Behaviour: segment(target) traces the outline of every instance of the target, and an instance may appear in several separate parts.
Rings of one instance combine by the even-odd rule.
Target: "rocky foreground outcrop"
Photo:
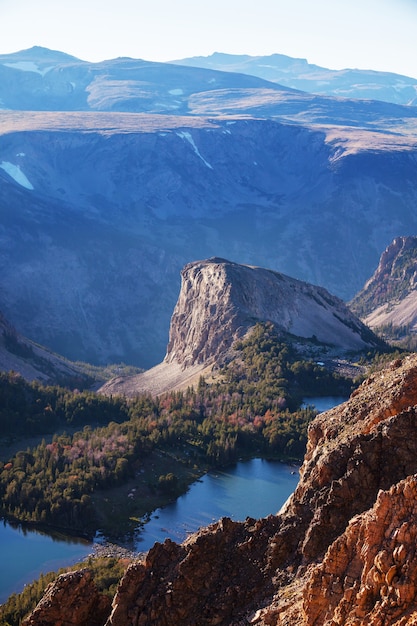
[[[356,351],[374,347],[382,342],[347,308],[341,300],[324,289],[268,269],[235,263],[218,257],[186,264],[181,273],[181,289],[171,320],[167,353],[163,363],[142,374],[132,377],[118,377],[105,384],[99,392],[107,394],[135,395],[140,392],[160,393],[174,388],[179,385],[189,385],[192,378],[203,373],[203,369],[224,362],[234,342],[242,337],[258,322],[272,321],[278,330],[305,339],[312,339],[342,351]]]
[[[278,515],[259,520],[249,519],[240,523],[225,518],[192,536],[180,546],[170,541],[155,544],[144,560],[131,564],[121,582],[106,620],[106,626],[241,626],[251,624],[259,626],[333,626],[340,625],[403,626],[417,623],[417,394],[417,355],[393,362],[382,371],[369,377],[346,403],[318,416],[309,429],[308,446],[297,489]],[[66,601],[52,623],[43,617],[39,607],[27,623],[32,626],[51,624],[75,624],[64,615],[81,582],[67,585]],[[54,603],[53,588],[48,591],[49,602]]]

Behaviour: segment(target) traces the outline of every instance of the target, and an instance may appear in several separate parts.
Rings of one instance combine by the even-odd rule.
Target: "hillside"
[[[395,362],[365,381],[346,403],[318,416],[309,428],[307,451],[300,473],[300,482],[294,494],[278,514],[264,519],[235,522],[225,518],[191,536],[181,546],[169,540],[156,544],[145,557],[131,564],[121,581],[111,608],[98,593],[88,570],[62,576],[49,586],[43,599],[24,625],[33,626],[57,623],[66,615],[71,615],[71,626],[77,626],[88,622],[103,626],[125,626],[129,624],[184,626],[199,625],[238,626],[245,624],[268,626],[380,625],[390,626],[415,623],[417,613],[416,594],[417,561],[415,556],[417,483],[415,478],[417,453],[416,442],[417,358],[413,356]],[[102,610],[92,612],[91,597]]]
[[[44,384],[59,384],[74,387],[83,387],[91,384],[93,380],[90,376],[85,365],[73,363],[20,335],[0,311],[0,371],[5,372],[12,371],[28,381],[38,381]]]
[[[210,259],[187,264],[181,272],[181,289],[171,320],[167,353],[162,363],[141,374],[131,377],[117,377],[107,382],[99,391],[107,395],[120,394],[133,396],[141,392],[149,392],[155,395],[170,390],[185,387],[197,381],[200,375],[209,376],[233,356],[233,344],[247,334],[259,322],[269,322],[290,343],[300,344],[300,352],[313,359],[329,358],[376,347],[382,347],[382,342],[352,314],[342,301],[323,289],[264,268],[246,266],[215,257]]]

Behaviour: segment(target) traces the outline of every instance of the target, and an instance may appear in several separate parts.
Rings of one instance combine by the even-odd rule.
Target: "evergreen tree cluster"
[[[12,459],[0,462],[0,491],[1,513],[19,520],[52,525],[79,531],[94,531],[97,523],[91,497],[95,491],[121,485],[138,474],[146,455],[156,449],[172,453],[179,451],[189,464],[212,467],[231,463],[242,457],[260,456],[287,459],[301,459],[304,453],[308,423],[316,413],[309,408],[301,408],[302,397],[308,393],[339,394],[350,392],[350,382],[329,373],[323,367],[300,360],[296,351],[276,333],[272,324],[258,324],[248,338],[236,345],[238,357],[224,367],[216,383],[208,384],[202,377],[197,387],[181,392],[172,392],[158,398],[142,395],[129,402],[122,398],[104,398],[90,392],[74,393],[64,389],[30,384],[11,374],[3,375],[0,381],[0,392],[4,401],[0,417],[3,433],[20,432],[22,428],[49,429],[58,425],[91,424],[73,435],[55,435],[50,443],[43,442],[36,448],[17,453]],[[158,487],[161,491],[174,493],[178,487],[175,475],[170,472],[160,477]],[[108,424],[93,429],[92,424]]]

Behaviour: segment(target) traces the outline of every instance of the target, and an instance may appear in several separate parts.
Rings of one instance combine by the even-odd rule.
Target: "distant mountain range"
[[[363,285],[376,266],[381,253],[395,237],[417,233],[416,201],[417,107],[390,103],[313,95],[250,75],[123,58],[92,64],[53,51],[35,48],[0,57],[0,307],[18,332],[68,358],[102,364],[122,361],[148,368],[164,359],[171,314],[179,293],[181,267],[196,259],[218,256],[244,264],[265,267],[322,287],[344,299],[351,299]]]
[[[217,52],[207,57],[201,56],[183,59],[172,62],[181,65],[204,68],[251,75],[294,89],[316,94],[358,99],[381,100],[398,104],[417,105],[417,80],[406,76],[385,72],[353,69],[333,70],[308,63],[306,59],[295,58],[280,54],[274,54],[267,56],[232,55]]]

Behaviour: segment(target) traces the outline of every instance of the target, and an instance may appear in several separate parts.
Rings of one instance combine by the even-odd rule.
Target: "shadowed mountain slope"
[[[57,384],[82,387],[92,382],[84,367],[71,362],[22,336],[15,329],[0,312],[0,371],[5,372],[12,371],[28,381],[36,380],[45,384]]]
[[[0,139],[1,277],[2,309],[20,333],[70,359],[102,364],[121,361],[148,369],[163,359],[168,337],[169,321],[179,290],[179,271],[191,259],[218,256],[237,259],[240,263],[266,267],[323,287],[345,299],[352,298],[376,266],[381,252],[399,232],[409,236],[417,232],[415,163],[417,148],[417,107],[312,95],[247,75],[122,58],[91,65],[58,52],[36,48],[0,57]]]

